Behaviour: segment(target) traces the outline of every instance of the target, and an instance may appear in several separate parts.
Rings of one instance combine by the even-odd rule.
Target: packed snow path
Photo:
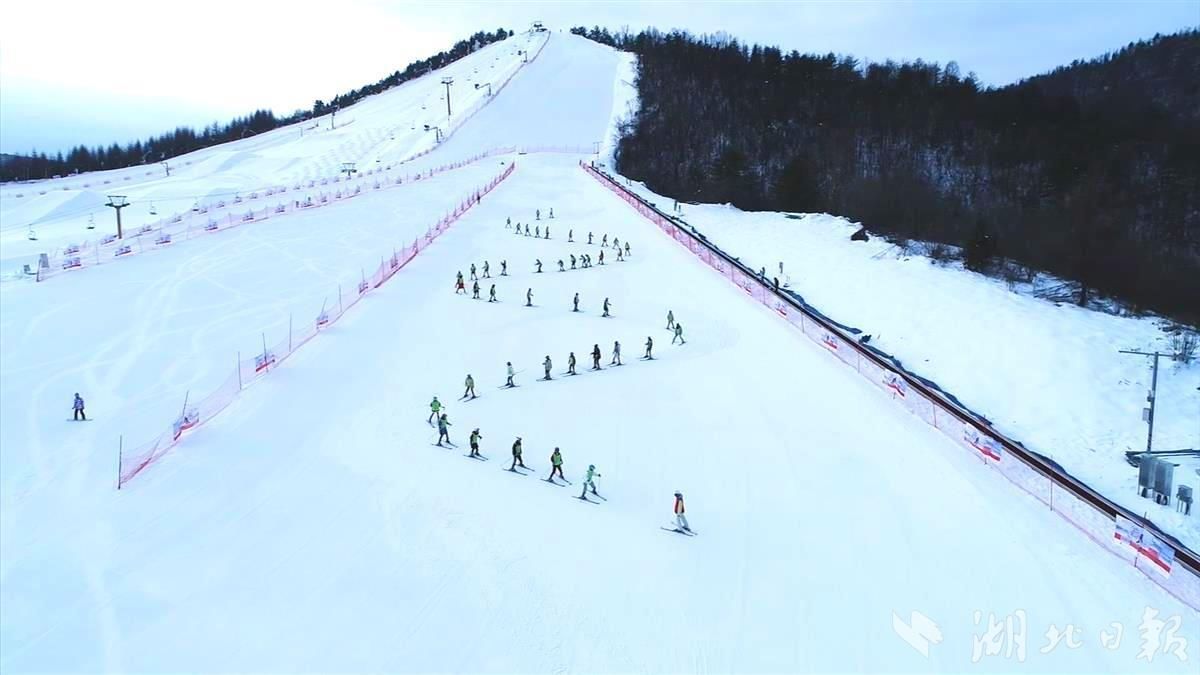
[[[526,156],[515,174],[366,303],[121,493],[65,484],[78,518],[32,535],[35,522],[4,523],[26,535],[4,554],[3,670],[663,671],[1004,670],[1123,672],[1146,669],[1135,633],[1147,606],[1183,620],[1179,634],[1195,645],[1200,618],[892,402],[702,265],[561,156]],[[1025,662],[985,655],[972,664],[972,638],[1019,609],[1028,617]],[[632,243],[630,261],[558,274],[548,262],[573,251],[599,251],[577,242],[589,230]],[[454,272],[507,259],[511,278],[497,280],[501,304],[453,295]],[[926,660],[892,632],[892,612],[906,619],[914,609],[937,620],[945,639]],[[526,463],[545,476],[552,447],[562,447],[571,489],[503,472],[514,437],[523,436]],[[437,448],[425,418],[432,393],[447,401],[457,450]],[[503,226],[555,207],[551,241],[515,236]],[[695,539],[663,532],[677,488],[686,494]],[[1039,653],[1051,623],[1080,629],[1084,647]],[[590,506],[572,498],[587,463],[597,464],[604,503]],[[613,339],[621,340],[627,366],[591,373],[586,355],[599,342],[607,364]],[[580,376],[534,383],[547,353],[561,372],[572,349],[580,359]],[[687,346],[671,346],[664,325],[667,308],[684,324]],[[1099,630],[1123,623],[1125,642],[1114,652],[1099,646]],[[467,434],[479,426],[488,463],[465,459]],[[516,390],[498,390],[508,360],[522,370]],[[467,372],[475,376],[480,399],[456,404]],[[1192,666],[1160,654],[1148,669],[1187,672]],[[646,335],[655,336],[657,361],[637,361]],[[614,303],[614,318],[598,316],[605,295]],[[575,291],[587,312],[569,311]],[[522,306],[531,286],[537,307]],[[549,271],[533,274],[535,256]]]

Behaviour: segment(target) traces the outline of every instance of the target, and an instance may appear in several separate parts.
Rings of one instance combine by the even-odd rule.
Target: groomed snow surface
[[[578,155],[530,154],[495,158],[438,177],[216,235],[130,261],[3,289],[0,323],[0,671],[786,672],[1194,672],[1200,616],[899,406],[699,262],[577,167]],[[120,492],[113,490],[117,435],[156,431],[190,386],[202,391],[266,330],[274,342],[289,313],[314,312],[337,283],[378,262],[379,249],[410,239],[514,158],[517,171],[394,278]],[[557,35],[500,97],[572,87],[597,110],[611,111],[618,60],[611,51],[573,36]],[[608,118],[562,117],[530,99],[520,106],[533,120],[476,115],[480,139],[515,137],[540,124],[558,141],[588,144],[611,132]],[[632,244],[630,260],[558,273],[557,259],[603,250],[585,243],[588,231]],[[894,614],[906,622],[915,610],[935,621],[943,638],[924,656],[895,633]],[[507,262],[511,276],[484,281],[481,301],[453,294],[455,271]],[[426,406],[434,393],[447,403],[456,449],[436,448]],[[674,490],[684,491],[696,538],[667,532]],[[1139,658],[1148,607],[1166,623],[1153,659]],[[562,448],[571,487],[542,482],[555,446]],[[990,624],[1019,613],[1015,637],[999,630],[996,654],[980,644]],[[575,500],[587,464],[598,468],[600,504]],[[533,476],[506,473],[509,446],[519,435]],[[96,422],[67,423],[73,391],[84,393]],[[552,228],[551,240],[513,235],[508,219]],[[687,345],[674,346],[664,327],[668,308],[683,323]],[[1041,650],[1070,623],[1081,646]],[[486,462],[466,458],[466,437],[478,427]],[[1187,640],[1187,662],[1162,651],[1171,636]],[[502,390],[506,360],[519,369],[517,389]],[[457,403],[468,372],[482,397]],[[1124,627],[1117,649],[1100,644],[1115,621]],[[608,368],[613,340],[621,340],[625,366]],[[547,354],[554,360],[553,382],[535,382]],[[656,361],[638,361],[646,336],[654,337]],[[588,372],[593,344],[602,349],[604,371]],[[570,351],[579,359],[577,377],[562,376]],[[493,281],[501,303],[485,301]],[[606,297],[615,316],[599,316]],[[569,311],[577,291],[583,312]]]

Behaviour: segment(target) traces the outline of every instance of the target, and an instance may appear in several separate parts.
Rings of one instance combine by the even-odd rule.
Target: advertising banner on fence
[[[1174,560],[1174,550],[1163,541],[1134,522],[1118,514],[1115,521],[1114,540],[1130,548],[1141,557],[1150,563],[1149,567],[1165,577],[1170,575]]]

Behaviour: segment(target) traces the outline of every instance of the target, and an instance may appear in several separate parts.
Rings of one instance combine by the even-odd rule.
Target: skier
[[[601,352],[597,342],[594,346],[592,351],[593,365],[592,370],[601,370],[600,364]]]
[[[593,237],[592,232],[589,231],[588,236],[588,243],[590,246],[593,242]]]
[[[535,238],[540,238],[541,236],[540,226],[535,226],[534,234]]]
[[[469,439],[470,445],[470,457],[481,457],[479,450],[479,442],[482,437],[477,428],[472,431]]]
[[[775,293],[779,294],[779,281],[778,277],[774,277],[773,280],[773,284]]]
[[[73,403],[73,421],[78,421],[81,419],[87,421],[84,401],[79,393],[75,393]]]
[[[671,344],[674,344],[677,339],[681,345],[686,343],[682,335],[682,328],[681,323],[676,323],[674,333],[673,339]]]
[[[568,237],[568,241],[569,243],[573,243],[573,229],[569,229]]]
[[[502,260],[501,263],[501,272],[500,276],[507,276],[507,267],[506,260]]]
[[[538,273],[542,273],[542,267],[543,265],[540,259],[536,259],[536,268],[537,266],[536,272]]]
[[[604,265],[604,253],[602,250],[599,255],[599,263],[600,265]]]
[[[565,271],[564,266],[564,262],[561,258],[557,261],[559,272],[563,272]]]
[[[553,208],[550,208],[549,213],[549,219],[554,219],[554,213]]]
[[[616,249],[620,250],[619,238],[615,236],[614,235],[613,242],[613,247]]]
[[[544,369],[544,377],[543,379],[548,381],[552,379],[551,374],[552,363],[550,358],[547,354],[543,363]]]
[[[455,294],[466,294],[464,283],[462,279],[461,274],[455,285]]]
[[[506,229],[511,229],[511,217],[507,217],[506,220]]]
[[[619,341],[614,341],[613,354],[613,358],[609,365],[622,365],[620,355],[620,345]]]
[[[592,493],[597,495],[594,479],[602,476],[596,470],[594,465],[589,465],[583,482],[583,490],[579,498],[586,500],[586,496],[589,486]]]
[[[549,240],[550,238],[550,229],[548,225],[545,229],[544,239]]]
[[[627,257],[632,254],[631,253],[630,249],[630,245],[627,241],[624,247],[625,253]]]
[[[463,283],[463,274],[461,270],[457,272],[456,281],[459,285]]]
[[[468,374],[465,380],[465,387],[464,395],[460,398],[464,399],[471,398],[471,399],[476,398],[474,390],[474,381],[472,376]]]
[[[610,317],[610,306],[609,299],[606,297],[603,304],[603,312],[602,317]]]
[[[516,386],[513,379],[515,373],[510,360],[506,365],[507,369],[507,378],[505,387],[511,388]]]
[[[669,330],[674,329],[675,321],[672,310],[668,310],[667,319],[667,323],[666,328]]]
[[[540,209],[536,209],[538,210],[535,210],[535,219],[540,220]]]
[[[675,492],[674,512],[678,526],[685,532],[691,532],[685,513],[685,507],[682,492]]]
[[[578,305],[579,305],[579,295],[577,291],[574,295],[573,304],[573,312],[580,312]]]
[[[565,482],[566,482],[562,467],[563,461],[559,447],[555,447],[550,459],[552,465],[552,469],[550,475],[546,480],[550,482],[554,482],[553,479],[556,474]]]
[[[618,248],[617,251],[617,260],[619,261],[624,261],[622,249]]]
[[[567,373],[570,375],[576,375],[576,358],[573,352],[569,352],[568,369]]]
[[[525,225],[525,233],[524,231],[525,236],[530,236],[530,233],[527,222]]]
[[[518,236],[521,234],[521,226],[519,222],[516,227],[514,229],[514,234]]]
[[[490,267],[489,262],[485,260],[483,267],[483,278],[490,278]]]
[[[490,293],[489,302],[497,302],[496,295],[496,287],[494,283],[490,287]]]
[[[527,290],[527,302],[526,306],[531,308],[532,304],[532,289],[530,288],[528,289]]]
[[[649,335],[645,344],[646,350],[645,355],[642,359],[648,360],[652,359],[652,352],[653,344],[652,337]]]
[[[439,435],[437,445],[442,446],[442,439],[445,438],[447,444],[453,445],[448,436],[448,428],[451,424],[446,413],[442,413],[438,418],[438,423]]]
[[[435,419],[439,417],[440,412],[442,409],[442,405],[436,396],[434,396],[430,404],[431,414],[427,421],[431,425],[433,425]]]
[[[571,268],[572,270],[576,269],[577,257],[573,254],[571,254],[570,257],[571,264]]]
[[[586,269],[588,266],[588,254],[582,254],[580,258],[580,265],[581,269]]]
[[[470,266],[470,277],[473,281],[477,279],[476,271],[476,267],[474,263],[473,262]]]
[[[478,281],[473,281],[473,299],[479,299],[480,285],[479,287]]]
[[[604,234],[602,238],[602,243],[601,245],[603,249],[603,247],[607,247],[608,243],[608,235]]]
[[[523,464],[522,457],[522,441],[521,437],[517,437],[512,446],[512,451],[513,461],[509,470],[515,472],[515,467],[519,465],[523,468],[528,468]]]

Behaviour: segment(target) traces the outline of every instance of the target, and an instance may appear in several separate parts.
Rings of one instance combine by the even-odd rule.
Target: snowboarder
[[[437,445],[442,446],[442,440],[444,437],[447,444],[453,445],[448,436],[448,428],[451,424],[446,413],[442,413],[438,418],[438,423],[439,435]]]
[[[550,474],[546,480],[553,482],[553,479],[556,474],[565,482],[566,482],[562,467],[563,461],[559,447],[555,447],[550,459],[552,466]]]
[[[462,399],[472,398],[470,399],[476,398],[474,390],[474,381],[472,376],[468,374],[465,380],[465,390]]]
[[[513,379],[515,373],[510,360],[506,365],[507,378],[505,387],[511,388],[516,386]]]
[[[579,498],[584,500],[590,486],[592,494],[598,494],[595,487],[594,478],[598,478],[602,476],[596,470],[594,465],[589,465],[583,482],[583,490]]]
[[[568,241],[569,243],[573,243],[573,229],[569,229],[568,237]]]
[[[551,374],[552,363],[550,358],[547,354],[543,362],[544,370],[544,377],[543,379],[548,381],[552,379]]]
[[[599,263],[600,265],[604,265],[604,253],[602,250],[599,255]]]
[[[631,255],[630,246],[630,245],[627,241],[624,247],[626,257],[627,256]]]
[[[601,370],[600,364],[601,352],[597,342],[594,346],[592,351],[593,365],[592,370]]]
[[[681,323],[676,323],[674,331],[674,335],[671,344],[674,344],[677,339],[681,345],[686,343],[683,337],[682,332],[682,328]]]
[[[573,352],[569,352],[568,369],[567,373],[570,375],[576,375],[576,358]]]
[[[488,302],[497,302],[496,295],[496,288],[495,284],[491,284],[489,293],[490,297]]]
[[[434,422],[434,420],[438,418],[442,409],[442,405],[436,396],[434,396],[430,404],[431,414],[427,421],[431,426]]]
[[[471,280],[476,280],[477,278],[476,271],[476,267],[474,263],[473,262],[470,266],[470,276]]]
[[[482,437],[477,427],[472,432],[469,439],[470,445],[470,457],[480,457],[481,455],[479,451],[479,442]]]
[[[540,259],[536,259],[536,273],[542,273],[542,267],[543,265]]]
[[[73,421],[78,421],[80,420],[87,421],[84,401],[79,393],[75,393],[73,403]]]
[[[489,262],[485,260],[483,267],[483,278],[490,278],[490,267]]]
[[[652,355],[653,342],[651,336],[648,336],[647,340],[645,344],[646,350],[645,354],[644,359],[649,360],[653,358]]]
[[[682,492],[675,492],[674,512],[678,526],[685,532],[691,532],[685,513],[685,507]]]
[[[500,276],[507,276],[507,267],[506,260],[502,260],[501,263],[501,272]]]
[[[527,302],[526,306],[531,308],[532,304],[532,289],[530,288],[528,289],[527,290]]]
[[[674,329],[675,321],[672,310],[668,310],[667,319],[667,323],[666,328],[669,330]]]
[[[610,306],[609,299],[606,297],[603,304],[603,312],[602,317],[610,317]]]
[[[564,266],[564,262],[561,258],[557,261],[559,272],[564,272],[565,270]]]
[[[479,299],[480,285],[479,287],[478,281],[473,281],[473,299]]]
[[[571,254],[570,257],[571,264],[571,268],[572,270],[576,269],[577,257],[573,254]]]
[[[614,341],[613,354],[613,358],[609,365],[622,365],[621,360],[620,345],[619,341]]]
[[[515,471],[515,467],[519,465],[523,468],[528,468],[523,464],[522,457],[522,441],[521,437],[517,437],[512,446],[512,451],[513,461],[509,471]]]
[[[578,292],[575,292],[573,300],[573,312],[579,312],[579,296]]]
[[[588,236],[588,243],[590,246],[593,242],[593,236],[592,232],[589,231]]]

